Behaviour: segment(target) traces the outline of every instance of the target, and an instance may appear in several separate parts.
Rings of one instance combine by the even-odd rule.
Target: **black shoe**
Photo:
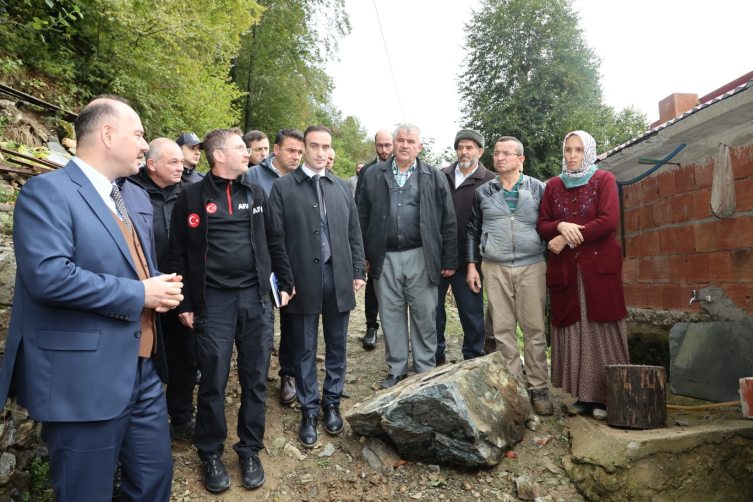
[[[216,494],[227,490],[230,486],[230,478],[226,469],[221,459],[218,455],[208,455],[203,461],[203,467],[204,483],[207,490],[212,493]]]
[[[189,441],[193,439],[195,433],[196,423],[195,419],[191,418],[186,422],[182,424],[174,425],[171,422],[169,427],[170,431],[171,440],[176,441]]]
[[[122,493],[122,471],[120,462],[118,461],[115,472],[114,476],[113,485],[113,489],[112,500],[119,500],[119,498]]]
[[[392,387],[401,381],[408,377],[405,375],[397,376],[388,374],[386,378],[382,381],[381,386],[384,390]]]
[[[296,393],[295,380],[294,376],[290,375],[283,375],[281,378],[280,390],[280,394],[279,398],[281,404],[285,405],[289,405],[293,403],[296,399],[297,395]]]
[[[314,448],[318,441],[316,428],[318,423],[318,415],[314,414],[309,414],[307,415],[303,415],[301,425],[299,432],[299,441],[301,445],[307,448]]]
[[[241,470],[243,477],[243,486],[247,489],[256,489],[263,485],[266,479],[262,465],[258,455],[253,455],[255,456],[240,459]]]
[[[377,336],[378,328],[374,327],[368,327],[365,336],[363,340],[362,345],[364,349],[368,350],[375,349],[377,341]]]
[[[446,362],[446,355],[443,354],[443,355],[435,357],[435,366],[439,366],[445,364]]]
[[[324,408],[325,427],[326,432],[331,435],[339,435],[343,431],[344,423],[339,410],[339,406],[335,404],[331,404]]]

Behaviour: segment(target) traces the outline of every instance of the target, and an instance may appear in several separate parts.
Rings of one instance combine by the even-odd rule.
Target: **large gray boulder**
[[[355,433],[367,436],[380,436],[389,438],[404,458],[429,462],[473,466],[492,466],[497,464],[512,445],[523,440],[526,423],[536,422],[525,387],[510,374],[506,363],[500,353],[493,354],[454,365],[442,366],[431,371],[408,378],[393,388],[381,392],[371,399],[357,404],[344,415]]]

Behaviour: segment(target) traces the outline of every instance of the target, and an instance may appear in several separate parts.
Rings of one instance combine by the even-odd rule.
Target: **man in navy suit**
[[[74,126],[78,139],[77,156],[62,169],[30,179],[19,194],[14,216],[14,240],[17,264],[15,296],[5,355],[0,372],[0,403],[5,401],[12,383],[20,404],[29,410],[32,419],[43,422],[42,435],[49,448],[51,480],[57,501],[110,501],[112,494],[112,481],[118,457],[123,461],[122,500],[169,501],[171,487],[172,465],[166,406],[160,378],[166,380],[164,356],[155,314],[175,308],[183,298],[181,276],[161,275],[154,269],[141,215],[130,216],[114,180],[135,174],[148,148],[138,114],[123,101],[113,96],[96,99],[84,108]]]

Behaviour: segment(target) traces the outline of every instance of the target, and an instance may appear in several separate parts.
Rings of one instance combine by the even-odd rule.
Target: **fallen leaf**
[[[393,466],[393,468],[396,468],[400,466],[408,464],[409,463],[405,460],[398,460]]]
[[[514,452],[511,450],[509,450],[505,453],[505,457],[513,459],[518,458],[518,455]]]

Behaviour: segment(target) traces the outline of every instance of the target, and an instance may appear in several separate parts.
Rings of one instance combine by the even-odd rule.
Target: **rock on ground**
[[[454,365],[442,366],[431,371],[414,376],[364,402],[357,404],[344,415],[354,432],[367,436],[388,436],[405,459],[415,459],[429,462],[473,466],[495,466],[511,446],[523,439],[526,421],[534,416],[526,389],[509,372],[501,353],[493,354]]]

